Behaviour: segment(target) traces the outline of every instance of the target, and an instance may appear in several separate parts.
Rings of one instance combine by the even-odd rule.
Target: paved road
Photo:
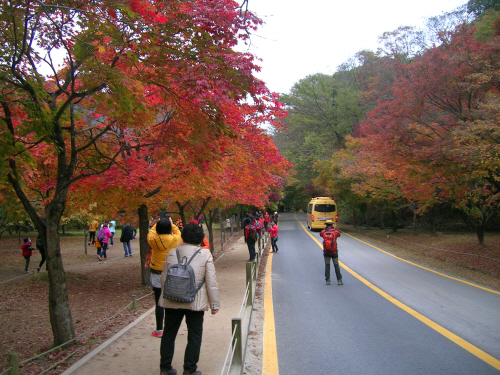
[[[305,214],[284,214],[279,217],[279,252],[272,258],[272,292],[279,373],[284,374],[312,374],[321,375],[344,374],[396,374],[400,375],[421,374],[468,374],[500,374],[500,294],[425,269],[403,261],[344,234],[338,240],[344,285],[325,285],[323,256],[319,243],[319,233],[307,231]]]

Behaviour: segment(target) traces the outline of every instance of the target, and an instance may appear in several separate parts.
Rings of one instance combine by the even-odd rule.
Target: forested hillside
[[[296,165],[296,174],[288,182],[283,202],[289,209],[304,209],[309,197],[319,194],[330,194],[338,200],[344,222],[382,226],[424,226],[432,229],[449,227],[474,229],[481,244],[488,229],[498,230],[498,213],[500,205],[500,7],[497,1],[471,0],[467,5],[450,13],[427,20],[427,27],[421,30],[409,26],[385,33],[379,37],[379,49],[375,51],[361,51],[339,67],[334,74],[315,74],[304,78],[295,84],[288,94],[280,96],[290,114],[284,121],[288,129],[275,132],[275,141],[283,155]]]

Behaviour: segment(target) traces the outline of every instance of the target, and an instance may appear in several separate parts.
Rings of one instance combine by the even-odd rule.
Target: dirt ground
[[[96,248],[88,245],[86,255],[83,235],[68,235],[61,238],[62,255],[67,278],[67,286],[75,331],[78,338],[77,352],[66,359],[75,349],[56,351],[22,365],[21,374],[37,374],[64,359],[64,363],[45,373],[50,375],[58,374],[155,305],[150,286],[141,286],[139,250],[138,239],[131,241],[133,256],[125,258],[122,244],[117,240],[107,253],[108,260],[101,262],[96,259]],[[7,369],[7,360],[10,353],[18,352],[20,362],[49,350],[52,346],[53,338],[48,315],[48,276],[44,265],[40,273],[36,272],[41,257],[38,251],[34,251],[30,261],[29,274],[24,274],[24,258],[22,257],[18,237],[9,237],[0,241],[0,339],[0,373]],[[220,256],[220,236],[216,235],[214,259]],[[136,296],[136,311],[131,310],[132,295]],[[230,243],[237,240],[238,236],[230,240]],[[31,234],[33,242],[36,236]],[[119,231],[114,237],[119,238]]]

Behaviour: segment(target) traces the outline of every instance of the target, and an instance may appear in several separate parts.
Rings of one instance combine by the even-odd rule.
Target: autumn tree
[[[55,345],[63,344],[75,337],[68,298],[57,230],[73,185],[108,171],[128,158],[132,158],[144,168],[148,168],[152,148],[147,146],[167,132],[171,117],[187,104],[202,117],[209,118],[204,124],[215,128],[224,126],[218,119],[219,108],[225,103],[250,94],[258,105],[263,84],[255,80],[252,74],[256,69],[251,55],[233,51],[237,41],[248,37],[248,30],[257,26],[260,21],[252,17],[241,17],[239,5],[232,1],[190,1],[168,2],[135,0],[89,2],[77,1],[47,1],[35,3],[22,0],[9,0],[2,3],[0,13],[0,40],[2,47],[0,58],[0,102],[1,144],[3,185],[11,185],[45,243],[49,276],[49,310]],[[31,186],[38,190],[35,206]]]

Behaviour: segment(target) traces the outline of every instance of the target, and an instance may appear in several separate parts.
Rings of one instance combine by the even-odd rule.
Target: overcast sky
[[[252,46],[249,51],[261,59],[262,72],[256,75],[266,82],[271,91],[287,93],[295,82],[311,74],[318,73],[334,73],[337,67],[357,52],[363,49],[377,50],[377,37],[388,31],[392,31],[401,26],[409,26],[424,27],[424,18],[440,15],[466,3],[468,0],[424,0],[416,1],[394,0],[360,0],[356,1],[342,0],[248,0],[250,10],[257,14],[266,24],[256,32],[252,39]]]

